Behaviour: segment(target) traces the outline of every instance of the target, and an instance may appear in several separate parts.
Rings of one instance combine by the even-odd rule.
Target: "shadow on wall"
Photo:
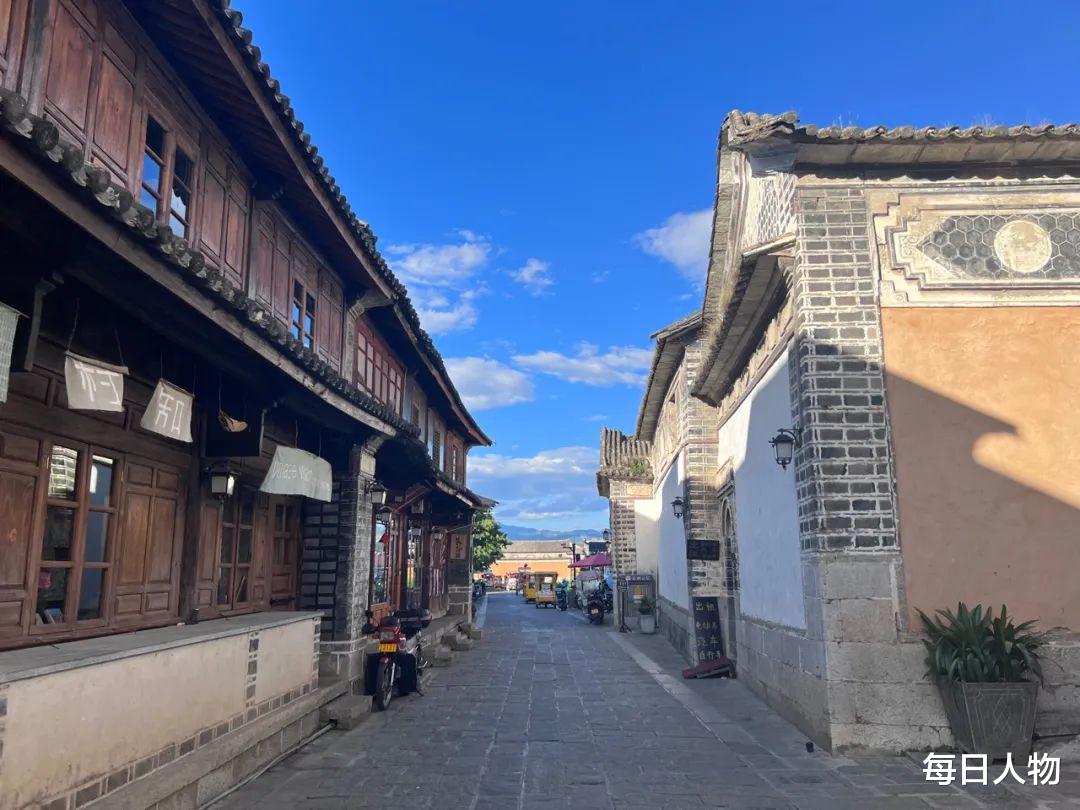
[[[1060,485],[1053,468],[1042,467],[1040,445],[1054,444],[1060,465],[1080,462],[1067,434],[1060,434],[1049,424],[1032,431],[940,395],[897,374],[887,373],[886,382],[898,494],[900,543],[904,566],[910,627],[919,628],[915,607],[927,612],[959,602],[1005,605],[1020,619],[1038,619],[1043,626],[1080,627],[1080,592],[1075,575],[1080,568],[1080,509],[1030,484],[1043,478],[1047,489]],[[1057,400],[1064,409],[1068,400]]]

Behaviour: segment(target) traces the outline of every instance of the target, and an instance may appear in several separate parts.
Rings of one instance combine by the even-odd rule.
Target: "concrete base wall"
[[[658,598],[658,629],[668,640],[677,651],[690,663],[694,663],[690,644],[692,636],[691,629],[691,618],[689,612],[662,596]]]

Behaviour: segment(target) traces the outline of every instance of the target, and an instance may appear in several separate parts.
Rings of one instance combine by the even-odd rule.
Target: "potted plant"
[[[640,631],[647,634],[655,633],[656,627],[655,607],[652,601],[647,597],[642,597],[637,605],[637,611],[639,615]]]
[[[1025,759],[1030,753],[1034,727],[1037,695],[1042,674],[1038,649],[1046,643],[1047,633],[1033,630],[1034,620],[1015,624],[1003,604],[999,617],[980,605],[970,609],[961,601],[955,614],[948,610],[938,610],[934,619],[918,611],[925,625],[928,676],[937,683],[957,746],[964,752],[985,755],[993,759],[1003,759],[1009,753]]]

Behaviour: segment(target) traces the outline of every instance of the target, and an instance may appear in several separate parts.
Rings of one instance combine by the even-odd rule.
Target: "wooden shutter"
[[[342,332],[344,315],[341,286],[331,272],[325,269],[320,272],[319,300],[317,316],[318,335],[317,340],[319,354],[334,368],[340,371],[342,358]]]
[[[114,625],[143,624],[177,617],[178,606],[180,560],[184,518],[184,484],[180,472],[173,468],[140,459],[127,461],[124,466],[124,481],[116,563],[114,567],[116,579]]]
[[[32,609],[30,602],[34,595],[28,570],[32,542],[35,536],[34,525],[35,504],[41,470],[42,440],[4,428],[0,429],[0,638],[23,635],[28,621],[27,613]]]
[[[204,498],[201,503],[198,537],[198,543],[196,567],[197,573],[195,605],[205,617],[216,611],[215,602],[215,586],[222,519],[222,506],[220,500]]]
[[[16,89],[19,60],[25,29],[26,0],[3,0],[0,4],[0,86],[9,89]]]

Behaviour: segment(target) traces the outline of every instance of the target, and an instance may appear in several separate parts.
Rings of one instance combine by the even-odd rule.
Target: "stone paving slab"
[[[395,699],[387,712],[377,712],[352,731],[331,731],[214,806],[218,808],[345,808],[386,807],[538,810],[624,808],[773,808],[796,810],[1017,807],[1080,807],[1080,773],[1063,766],[1062,784],[1056,787],[942,787],[925,782],[920,762],[908,757],[834,757],[817,749],[807,752],[807,739],[735,680],[684,681],[677,676],[684,663],[662,637],[615,634],[610,627],[591,627],[573,612],[535,611],[510,594],[488,595],[482,643],[455,655],[453,666],[432,673],[424,695]]]

